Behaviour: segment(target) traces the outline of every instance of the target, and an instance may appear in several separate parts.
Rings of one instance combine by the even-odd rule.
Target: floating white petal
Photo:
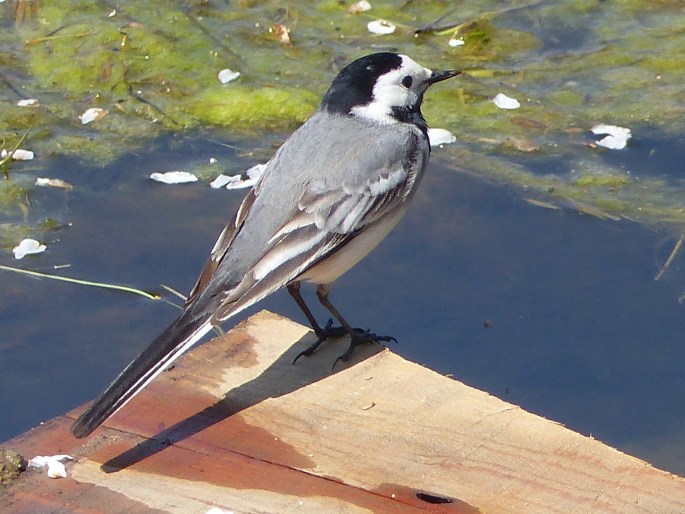
[[[40,105],[37,99],[22,99],[17,102],[16,105],[22,107],[28,107]]]
[[[255,179],[248,178],[250,179],[244,180],[232,181],[225,185],[226,189],[240,189],[252,187],[258,181]],[[239,175],[236,176],[240,179],[243,178]]]
[[[515,99],[501,93],[499,93],[494,97],[493,101],[498,108],[503,109],[519,109],[520,105],[519,101]]]
[[[34,160],[34,152],[32,151],[21,149],[15,149],[12,155],[12,160],[19,161],[30,160]],[[0,158],[4,159],[10,154],[5,148],[0,153]]]
[[[251,187],[258,181],[266,167],[266,164],[258,164],[246,170],[245,174],[241,174],[230,176],[224,175],[222,174],[215,178],[210,185],[213,188],[219,188],[224,187],[227,189],[239,189]],[[247,175],[248,179],[243,180],[243,175]]]
[[[227,68],[222,70],[218,74],[218,78],[221,83],[225,84],[232,81],[237,79],[240,75],[240,72],[233,71]]]
[[[15,259],[21,259],[27,255],[34,254],[43,253],[46,249],[46,245],[42,244],[36,240],[27,238],[21,241],[18,246],[14,247],[12,251],[14,252]]]
[[[348,8],[348,12],[352,14],[357,14],[371,10],[372,6],[367,0],[362,0],[353,4]]]
[[[73,189],[73,185],[61,179],[49,178],[42,178],[40,177],[36,179],[35,185],[43,187],[50,187],[68,189]]]
[[[367,23],[367,29],[372,33],[379,35],[386,35],[394,33],[397,27],[392,23],[386,20],[375,20]]]
[[[107,111],[101,108],[88,108],[84,113],[79,116],[79,119],[83,125],[88,124],[92,122],[100,119],[104,117],[107,113]]]
[[[255,181],[259,179],[263,173],[266,168],[266,164],[258,164],[248,169],[246,172],[249,178]]]
[[[632,136],[631,130],[627,128],[611,125],[603,124],[599,124],[592,127],[591,131],[597,135],[606,134],[606,136],[600,140],[596,141],[597,145],[610,149],[622,149],[626,147],[627,142]]]
[[[435,147],[446,144],[450,144],[456,141],[456,137],[449,131],[445,129],[437,128],[428,128],[428,134],[429,140],[431,147]]]
[[[453,37],[448,41],[448,45],[451,47],[456,47],[465,45],[465,41],[463,37],[458,37],[460,38]]]
[[[55,455],[53,456],[37,456],[29,460],[28,465],[29,468],[34,468],[41,469],[47,466],[47,475],[51,478],[65,478],[67,475],[63,462],[69,461],[75,459],[69,455]]]
[[[150,179],[167,184],[178,184],[196,182],[199,180],[194,174],[188,172],[182,171],[170,171],[162,173],[158,172],[150,174]]]
[[[227,176],[229,175],[220,174],[210,183],[210,187],[216,189],[221,188],[229,184],[229,183],[238,182],[242,179],[240,175]]]

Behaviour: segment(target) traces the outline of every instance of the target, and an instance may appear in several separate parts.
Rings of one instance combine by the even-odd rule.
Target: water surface
[[[488,183],[442,164],[437,150],[427,177],[407,217],[377,250],[338,282],[330,297],[352,323],[396,336],[400,342],[391,349],[408,358],[462,381],[676,473],[685,474],[683,432],[685,425],[682,328],[684,307],[676,301],[685,289],[680,257],[658,283],[653,278],[675,243],[667,233],[626,221],[608,221],[562,209],[546,209],[527,203],[526,192]],[[255,164],[199,134],[195,139],[161,140],[145,154],[131,155],[106,168],[83,169],[73,160],[57,160],[50,174],[75,183],[73,192],[41,188],[33,195],[31,217],[50,216],[69,227],[49,233],[47,253],[16,262],[7,254],[0,255],[0,263],[51,272],[54,265],[70,265],[59,273],[157,290],[160,283],[188,292],[219,232],[245,192],[213,190],[204,183],[168,187],[147,180],[149,172],[182,168],[184,164],[214,157],[229,167]],[[0,440],[4,440],[93,398],[178,313],[171,305],[138,297],[1,272],[0,281],[5,295],[0,307],[0,412]],[[281,291],[234,321],[265,307],[305,323],[289,296]]]

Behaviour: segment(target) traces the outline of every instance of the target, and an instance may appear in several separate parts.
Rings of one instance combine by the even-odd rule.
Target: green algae
[[[0,213],[8,215],[17,214],[24,215],[28,208],[28,202],[27,200],[30,186],[24,182],[19,180],[0,180]]]
[[[597,174],[585,173],[573,179],[573,184],[580,187],[591,187],[595,188],[600,187],[616,188],[622,186],[626,186],[631,184],[631,179],[623,174],[617,174],[601,173]]]
[[[467,171],[478,169],[477,175],[484,178],[508,183],[519,188],[531,197],[575,209],[584,213],[611,220],[627,219],[632,221],[649,224],[659,223],[668,226],[672,226],[677,234],[685,225],[685,206],[681,192],[685,186],[683,180],[674,187],[667,184],[664,180],[656,178],[644,178],[637,180],[627,177],[619,170],[601,171],[606,175],[594,175],[592,170],[588,170],[577,176],[566,176],[552,173],[546,174],[534,173],[519,165],[461,147],[446,148],[453,160],[460,162],[460,167]]]
[[[306,120],[315,110],[319,100],[318,96],[307,91],[290,89],[263,88],[256,90],[239,86],[224,88],[212,88],[201,93],[186,106],[187,112],[197,118],[213,124],[234,127],[245,127],[256,134],[269,129],[292,129]]]

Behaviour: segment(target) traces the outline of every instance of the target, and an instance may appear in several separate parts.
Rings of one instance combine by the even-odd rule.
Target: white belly
[[[381,219],[372,227],[364,231],[337,251],[302,274],[297,279],[319,284],[330,284],[346,272],[372,251],[388,234],[398,223],[406,211],[406,208],[400,208],[395,212]]]

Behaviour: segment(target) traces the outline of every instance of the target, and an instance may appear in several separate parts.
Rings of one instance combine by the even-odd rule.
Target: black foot
[[[396,338],[389,336],[380,336],[367,330],[363,330],[355,328],[356,335],[352,339],[347,351],[338,357],[334,362],[332,368],[333,371],[338,362],[347,362],[352,355],[356,347],[363,344],[387,342],[397,342]]]
[[[342,326],[332,327],[333,320],[329,318],[329,321],[321,332],[322,333],[317,334],[318,338],[315,342],[296,356],[292,362],[293,366],[299,358],[303,356],[311,356],[325,340],[331,337],[341,337],[347,334]]]
[[[333,370],[339,361],[347,362],[353,353],[355,348],[361,344],[387,342],[397,342],[396,338],[389,336],[380,336],[367,330],[359,328],[354,328],[355,333],[346,352],[339,356],[334,362],[332,368]],[[297,355],[293,361],[293,365],[301,356],[311,356],[326,339],[333,337],[341,337],[348,334],[342,326],[332,327],[333,320],[331,319],[319,335],[317,341]]]

